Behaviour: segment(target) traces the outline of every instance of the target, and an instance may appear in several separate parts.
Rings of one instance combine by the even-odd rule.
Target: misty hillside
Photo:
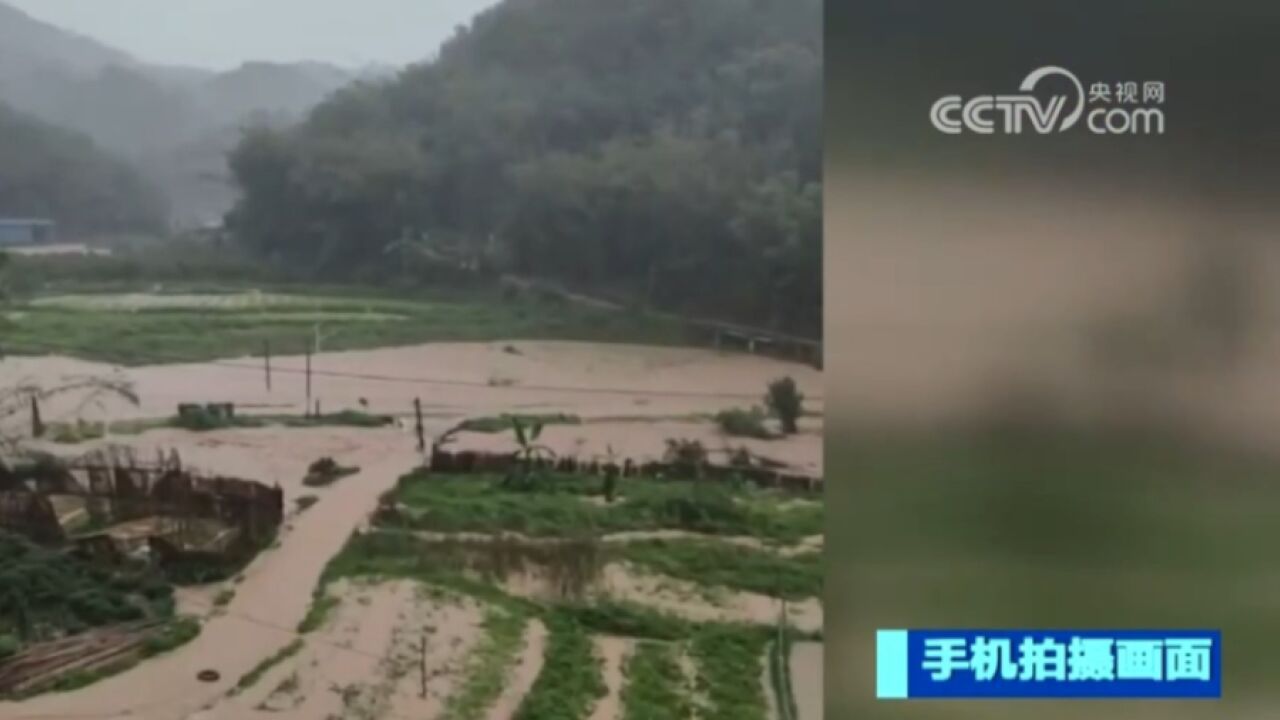
[[[128,55],[85,37],[59,29],[51,25],[34,20],[21,11],[0,2],[0,78],[26,74],[45,68],[53,68],[70,75],[90,75],[110,64],[128,65],[134,62]]]
[[[231,164],[244,195],[228,222],[241,241],[264,255],[333,276],[375,270],[380,265],[443,264],[537,276],[624,302],[734,319],[812,335],[821,334],[821,211],[822,5],[820,0],[633,0],[623,3],[592,0],[508,0],[482,14],[443,47],[437,61],[412,68],[390,82],[351,85],[318,107],[304,125],[287,132],[256,131],[236,150]]]
[[[175,220],[186,225],[217,220],[234,200],[226,181],[225,153],[234,145],[240,127],[254,117],[280,124],[296,121],[331,92],[353,79],[353,73],[321,63],[275,64],[254,62],[224,73],[189,68],[149,65],[96,41],[46,24],[0,2],[0,101],[50,123],[89,135],[106,151],[132,162],[169,193]]]
[[[74,132],[54,127],[15,111],[0,102],[0,216],[57,218],[63,235],[161,232],[165,221],[165,206],[159,194],[131,166],[102,152],[89,138]]]

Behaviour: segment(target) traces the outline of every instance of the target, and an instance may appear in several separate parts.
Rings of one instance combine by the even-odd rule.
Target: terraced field
[[[596,718],[696,718],[746,720],[780,717],[776,697],[794,697],[788,673],[767,673],[772,643],[805,640],[809,649],[822,637],[821,560],[822,505],[759,490],[638,478],[624,481],[613,504],[604,501],[600,478],[545,475],[531,488],[516,489],[497,476],[444,476],[418,472],[403,477],[368,527],[354,535],[326,569],[303,629],[307,646],[322,647],[354,612],[368,625],[381,596],[412,587],[436,613],[464,607],[474,633],[453,645],[454,654],[421,670],[423,687],[448,712],[438,717],[585,720]],[[383,686],[381,704],[394,703],[397,684],[414,683],[402,676]],[[293,661],[295,673],[308,675],[308,661]],[[387,639],[380,651],[396,655],[394,640]],[[375,691],[363,685],[353,698]],[[813,674],[812,663],[804,662],[801,671]],[[439,645],[424,634],[425,648]]]
[[[686,334],[675,320],[533,296],[482,296],[400,299],[370,290],[362,294],[243,290],[211,292],[177,289],[157,292],[91,293],[46,296],[8,305],[0,319],[6,353],[21,355],[57,354],[130,365],[195,361],[262,354],[268,343],[275,354],[299,354],[308,349],[343,350],[397,346],[446,341],[484,341],[502,338],[622,341],[677,344]]]

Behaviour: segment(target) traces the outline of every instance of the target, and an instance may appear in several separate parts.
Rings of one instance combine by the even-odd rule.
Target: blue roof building
[[[0,248],[11,247],[18,247],[54,243],[56,235],[56,224],[52,220],[33,218],[6,218],[0,217]]]

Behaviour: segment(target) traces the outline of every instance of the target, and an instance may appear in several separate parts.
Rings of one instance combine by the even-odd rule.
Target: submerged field
[[[672,320],[630,312],[599,308],[536,295],[505,297],[492,293],[416,299],[398,299],[376,290],[337,289],[329,293],[180,287],[160,292],[95,293],[42,296],[7,306],[0,318],[6,353],[24,355],[58,354],[127,365],[194,361],[263,354],[268,343],[273,354],[300,354],[319,343],[321,350],[349,350],[448,341],[484,341],[505,338],[620,341],[675,345],[687,337],[684,329]]]
[[[288,514],[277,541],[234,578],[176,592],[176,612],[198,615],[204,628],[192,642],[132,670],[73,691],[0,704],[0,714],[83,715],[108,711],[146,720],[207,720],[413,717],[500,720],[780,717],[779,699],[821,677],[811,650],[822,645],[823,504],[820,496],[793,496],[744,484],[622,478],[610,503],[600,477],[555,475],[510,487],[499,476],[426,474],[413,430],[415,400],[421,401],[426,439],[451,435],[450,450],[513,451],[512,416],[549,423],[538,441],[557,453],[587,459],[661,460],[672,440],[701,443],[712,462],[748,455],[752,463],[807,474],[821,474],[822,375],[812,367],[744,354],[638,344],[679,344],[682,330],[644,316],[535,298],[447,298],[404,300],[374,295],[223,292],[185,291],[46,296],[6,310],[0,373],[25,383],[52,387],[75,377],[108,376],[131,384],[139,402],[61,396],[42,402],[45,451],[68,457],[109,444],[125,444],[144,458],[177,449],[187,467],[281,486]],[[790,375],[806,397],[798,434],[742,437],[725,431],[715,419],[722,410],[760,406],[769,382]],[[309,482],[311,467],[323,457],[354,471],[328,483]],[[233,420],[179,412],[188,403],[235,403]],[[7,427],[25,434],[32,426],[24,408]],[[541,341],[543,337],[626,341],[605,343]],[[270,339],[271,375],[259,357]],[[301,357],[318,335],[320,353]]]

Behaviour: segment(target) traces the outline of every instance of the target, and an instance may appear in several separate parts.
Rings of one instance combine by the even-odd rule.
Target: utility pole
[[[426,447],[425,442],[423,419],[420,399],[415,396],[414,403],[415,415],[416,419],[415,430],[418,441],[418,448],[420,452],[425,452]]]
[[[306,349],[305,359],[306,395],[306,400],[304,408],[304,413],[309,415],[311,408],[311,356],[312,352],[310,344]]]
[[[426,662],[427,636],[425,630],[421,638],[420,652],[420,697],[424,699],[427,697],[427,666]]]

